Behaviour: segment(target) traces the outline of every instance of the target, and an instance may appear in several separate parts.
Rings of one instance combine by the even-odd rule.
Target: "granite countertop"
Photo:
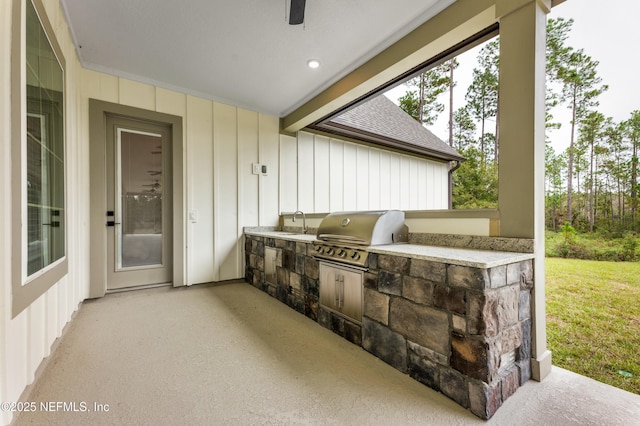
[[[534,253],[524,253],[474,249],[402,243],[367,247],[367,250],[372,253],[392,255],[452,264],[485,269],[519,262],[535,258]],[[245,228],[246,234],[299,242],[311,243],[317,240],[315,234],[304,234],[277,230],[277,228],[262,228]]]
[[[435,246],[412,244],[394,244],[369,247],[368,251],[372,253],[393,255],[433,261],[465,266],[485,269],[532,259],[536,256],[532,253],[521,253],[498,251]]]

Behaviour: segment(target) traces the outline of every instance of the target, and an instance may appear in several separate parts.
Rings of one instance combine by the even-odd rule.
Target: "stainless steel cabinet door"
[[[333,311],[358,322],[362,321],[362,294],[363,272],[349,268],[320,263],[320,304]]]

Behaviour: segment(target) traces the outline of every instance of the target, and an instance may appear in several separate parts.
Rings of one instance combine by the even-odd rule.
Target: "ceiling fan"
[[[147,187],[151,187],[153,189],[159,189],[161,185],[158,180],[155,180],[155,182],[151,184],[143,184],[140,186]]]
[[[298,25],[304,23],[304,14],[305,10],[306,0],[291,0],[290,4],[289,23],[291,25]]]

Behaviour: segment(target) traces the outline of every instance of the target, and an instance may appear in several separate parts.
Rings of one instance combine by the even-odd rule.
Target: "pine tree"
[[[609,177],[613,180],[615,187],[616,202],[614,204],[613,193],[610,198],[612,217],[612,225],[617,216],[618,223],[622,228],[625,213],[624,192],[624,185],[627,180],[628,170],[625,160],[625,155],[626,147],[624,143],[623,136],[624,126],[621,124],[610,123],[604,131],[604,136],[606,140],[607,149],[607,157],[603,163]]]
[[[410,80],[406,84],[408,87],[416,89],[407,91],[404,96],[398,99],[400,107],[415,119],[420,122],[427,125],[433,125],[445,108],[444,104],[438,101],[438,97],[442,94],[451,89],[452,84],[450,75],[452,71],[450,66],[457,66],[457,62],[448,61],[429,70]]]
[[[588,188],[588,206],[589,228],[590,233],[594,231],[595,219],[596,212],[594,203],[595,199],[594,191],[596,171],[595,167],[596,153],[600,140],[604,133],[604,128],[607,123],[603,114],[599,112],[591,111],[585,114],[580,123],[580,131],[579,142],[586,146],[586,150],[588,154],[589,169]]]
[[[496,119],[496,128],[494,136],[495,142],[493,152],[494,162],[498,162],[497,114],[498,116],[498,85],[499,49],[499,39],[495,39],[485,45],[480,51],[477,58],[478,62],[478,67],[473,70],[472,82],[467,90],[466,98],[469,111],[473,117],[480,122],[480,152],[482,156],[482,164],[486,164],[486,137],[488,133],[486,130],[486,121],[492,118]]]
[[[447,62],[449,74],[449,119],[448,123],[449,137],[449,144],[452,148],[454,144],[454,104],[454,88],[456,84],[454,77],[454,71],[459,65],[459,64],[456,58],[453,58]]]
[[[476,143],[474,136],[477,129],[476,125],[471,116],[467,108],[460,108],[453,113],[453,147],[459,150],[463,150]]]
[[[551,226],[553,230],[557,232],[559,221],[559,209],[561,205],[563,190],[563,176],[562,172],[566,166],[566,161],[564,155],[556,155],[555,151],[550,145],[546,145],[545,150],[545,181],[546,203],[547,208],[551,210],[550,215],[548,211],[546,216],[551,218]]]
[[[640,190],[640,182],[638,181],[640,145],[640,110],[634,110],[631,114],[631,118],[624,122],[624,126],[625,134],[630,143],[631,152],[630,167],[631,171],[630,176],[630,202],[632,226],[635,231],[640,232],[640,225],[637,220],[637,211],[639,206],[638,193]]]
[[[560,97],[558,83],[559,82],[558,73],[560,66],[566,62],[571,49],[565,45],[574,21],[561,18],[555,19],[551,18],[547,20],[546,33],[546,119],[545,121],[547,129],[557,129],[561,127],[561,123],[555,122],[551,113],[551,109],[558,105]]]
[[[560,101],[567,104],[572,113],[570,144],[568,150],[567,212],[567,221],[572,224],[573,216],[572,208],[573,194],[573,179],[575,156],[575,141],[576,127],[590,109],[598,105],[597,97],[607,89],[607,85],[601,85],[602,80],[597,74],[598,62],[584,53],[582,49],[575,51],[571,50],[562,57],[567,59],[557,65],[557,71],[556,78],[563,84]]]

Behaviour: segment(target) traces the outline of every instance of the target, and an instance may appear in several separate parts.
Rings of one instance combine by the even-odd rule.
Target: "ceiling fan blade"
[[[304,14],[305,10],[306,0],[291,0],[289,19],[289,25],[298,25],[303,23],[304,19]]]

